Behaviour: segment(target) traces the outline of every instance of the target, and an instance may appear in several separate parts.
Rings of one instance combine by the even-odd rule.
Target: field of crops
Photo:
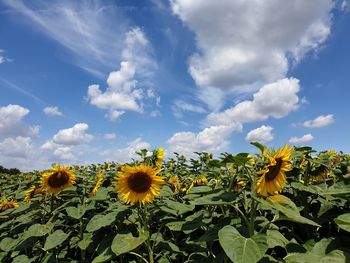
[[[53,165],[51,170],[22,173],[18,175],[0,174],[0,262],[141,262],[145,263],[192,262],[235,262],[240,263],[263,262],[350,262],[350,155],[332,151],[316,152],[308,147],[296,148],[285,146],[278,149],[269,149],[258,143],[253,143],[260,153],[254,156],[244,153],[234,155],[226,152],[216,159],[210,153],[197,153],[197,159],[186,159],[182,154],[164,162],[162,149],[139,151],[139,158],[127,164],[107,163],[85,166],[69,166]]]

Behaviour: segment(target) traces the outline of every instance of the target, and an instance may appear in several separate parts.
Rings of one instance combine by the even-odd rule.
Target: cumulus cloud
[[[147,149],[151,146],[148,142],[144,141],[140,138],[135,139],[135,140],[128,143],[127,147],[123,148],[111,149],[104,150],[100,155],[105,156],[107,161],[114,161],[122,163],[127,162],[131,162],[129,161],[133,158],[137,158],[137,156],[136,152],[141,150],[142,149]]]
[[[105,135],[104,133],[104,138],[108,140],[115,140],[117,136],[116,135],[115,133],[106,133]]]
[[[299,144],[311,141],[315,138],[310,134],[306,134],[301,137],[294,137],[290,138],[289,142],[293,144]]]
[[[118,8],[111,5],[103,5],[101,1],[94,1],[84,0],[80,1],[58,0],[49,1],[39,0],[34,2],[30,2],[21,0],[16,1],[4,0],[2,2],[17,11],[15,17],[18,22],[19,18],[18,13],[22,14],[28,25],[41,32],[65,47],[74,55],[68,59],[83,69],[99,77],[104,77],[104,72],[114,67],[120,59],[119,51],[123,43],[120,40],[120,35],[123,35],[127,30],[127,20],[121,13]]]
[[[30,110],[19,105],[8,104],[10,105],[0,107],[0,138],[13,137],[19,136],[30,137],[34,137],[38,136],[39,132],[39,126],[29,126],[23,123],[22,120],[25,116],[29,114]]]
[[[254,94],[252,100],[245,100],[222,112],[214,113],[209,114],[206,119],[206,123],[213,125],[228,125],[233,122],[246,123],[265,120],[270,117],[281,118],[287,115],[288,113],[297,109],[299,105],[299,98],[297,94],[299,91],[299,80],[294,78],[285,78],[269,84],[264,85],[259,91]]]
[[[251,141],[256,141],[264,143],[273,140],[274,137],[273,136],[272,132],[273,128],[271,126],[267,126],[263,125],[261,127],[254,129],[247,133],[246,140]]]
[[[32,150],[32,139],[29,137],[26,137],[18,136],[14,138],[7,138],[0,142],[0,149],[1,155],[3,155],[9,157],[18,157],[23,158],[28,156]]]
[[[63,114],[59,109],[57,106],[48,106],[50,107],[45,107],[43,110],[43,111],[46,115],[53,116],[63,116]]]
[[[313,1],[296,0],[288,1],[252,1],[224,0],[219,3],[209,0],[198,1],[178,0],[171,0],[172,11],[195,33],[198,51],[189,58],[189,72],[199,87],[212,87],[239,92],[250,92],[259,86],[255,85],[272,82],[285,77],[288,70],[289,58],[293,61],[298,62],[311,50],[317,50],[330,34],[331,20],[331,11],[334,3],[330,0],[319,0],[316,6]]]
[[[331,124],[335,122],[334,121],[333,114],[330,114],[325,116],[323,115],[322,115],[312,120],[305,121],[303,124],[304,127],[313,128],[318,128],[326,126]]]
[[[206,128],[201,131],[197,133],[191,132],[178,132],[173,135],[167,142],[169,145],[167,152],[171,153],[176,152],[184,155],[190,157],[194,156],[193,152],[200,152],[204,151],[209,152],[218,153],[224,150],[229,146],[230,140],[229,140],[233,132],[237,131],[241,131],[242,128],[240,124],[232,124],[230,125],[225,125],[213,126]]]
[[[114,121],[127,111],[143,112],[143,101],[146,99],[155,99],[154,92],[149,89],[143,88],[139,84],[145,81],[152,75],[153,71],[156,67],[156,64],[151,55],[152,51],[150,44],[143,32],[140,28],[137,27],[132,29],[126,34],[125,43],[125,47],[122,52],[122,57],[123,61],[120,64],[120,69],[117,71],[111,72],[107,80],[108,88],[103,92],[98,85],[90,85],[88,88],[88,96],[87,98],[90,104],[102,109],[108,110],[107,117]]]
[[[57,144],[70,145],[77,145],[87,143],[91,141],[94,137],[95,136],[85,133],[89,126],[85,123],[78,123],[73,126],[74,127],[59,130],[53,137],[53,142]]]

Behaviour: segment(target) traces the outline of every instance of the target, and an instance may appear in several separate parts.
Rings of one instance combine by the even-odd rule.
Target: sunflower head
[[[162,186],[164,182],[163,178],[157,175],[161,171],[159,170],[147,165],[142,164],[137,166],[123,166],[122,170],[117,173],[117,180],[116,189],[118,196],[122,199],[127,203],[133,205],[138,203],[142,205],[153,202],[156,196],[160,194]]]
[[[157,151],[156,160],[156,166],[157,168],[161,168],[164,157],[164,150],[163,148],[159,148]]]
[[[59,193],[64,189],[72,186],[76,182],[76,178],[75,175],[72,170],[68,167],[57,165],[58,166],[54,166],[52,170],[43,174],[41,180],[41,184],[46,193],[51,194],[57,195]]]
[[[243,187],[247,185],[247,181],[243,180],[238,180],[233,186],[233,190],[237,191],[243,188]]]
[[[36,186],[34,185],[32,186],[26,191],[24,200],[26,203],[30,203],[35,194]]]
[[[168,179],[168,181],[170,184],[170,186],[173,192],[178,192],[180,190],[181,186],[181,184],[178,176],[176,175],[173,176]]]
[[[278,151],[274,151],[264,150],[263,154],[270,162],[264,167],[265,168],[257,173],[261,176],[257,180],[256,186],[255,188],[257,193],[263,196],[273,195],[281,191],[285,185],[286,179],[285,172],[292,170],[291,158],[291,154],[294,148],[286,145],[284,147],[277,150]]]
[[[8,209],[14,208],[18,208],[19,206],[18,202],[16,200],[12,199],[13,200],[4,200],[0,201],[0,213],[3,212]]]
[[[103,170],[99,172],[94,186],[90,194],[92,196],[96,196],[96,194],[100,186],[102,185],[103,179],[105,172],[104,170]]]

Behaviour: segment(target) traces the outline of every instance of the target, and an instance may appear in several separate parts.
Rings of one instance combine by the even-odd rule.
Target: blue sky
[[[302,0],[261,2],[257,1],[224,0],[217,4],[210,0],[96,1],[20,1],[0,0],[0,164],[7,167],[16,167],[26,170],[46,168],[53,162],[86,164],[91,162],[116,161],[124,162],[135,156],[135,151],[145,148],[165,147],[168,157],[175,151],[191,157],[194,151],[208,151],[218,154],[225,151],[236,153],[256,151],[248,142],[257,140],[271,147],[279,147],[284,144],[309,145],[317,150],[334,149],[350,152],[347,100],[350,96],[350,26],[350,2],[332,0],[307,1]]]

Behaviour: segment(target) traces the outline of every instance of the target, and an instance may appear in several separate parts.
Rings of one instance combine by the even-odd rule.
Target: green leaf
[[[196,207],[193,205],[189,205],[178,202],[177,202],[170,200],[165,200],[165,205],[160,206],[160,209],[165,212],[172,214],[176,216],[181,215],[187,212],[194,211],[192,210]]]
[[[64,233],[62,230],[56,230],[54,233],[50,234],[47,238],[44,246],[44,250],[49,250],[56,247],[60,245],[68,238],[69,234]]]
[[[259,148],[262,153],[266,147],[262,144],[258,142],[250,142],[250,144],[251,144],[258,148],[258,150]]]
[[[70,207],[66,208],[66,211],[68,215],[69,216],[75,219],[80,220],[78,219],[82,218],[86,211],[86,207],[84,206],[79,205],[78,207]]]
[[[226,226],[220,230],[218,234],[220,244],[223,249],[228,257],[230,258],[232,262],[239,263],[254,263],[259,261],[264,255],[267,248],[266,241],[264,243],[262,235],[254,238],[246,238],[241,235],[236,228],[230,226]]]
[[[310,225],[319,227],[320,225],[311,220],[300,215],[298,208],[293,201],[286,197],[282,195],[274,195],[276,196],[272,196],[265,199],[261,198],[257,198],[258,201],[263,204],[282,213],[285,216],[279,216],[278,220],[284,220],[291,221],[304,224],[308,224]]]
[[[335,219],[334,220],[335,222],[338,226],[339,227],[344,230],[348,232],[350,232],[350,213],[345,213],[347,214],[343,214],[339,216]]]
[[[289,242],[279,231],[275,230],[267,230],[267,240],[268,246],[269,248],[273,248],[277,246],[285,247]]]
[[[17,240],[7,237],[3,238],[0,242],[0,249],[7,252],[11,250],[17,243]]]
[[[113,240],[111,248],[112,250],[117,256],[128,252],[133,250],[139,246],[146,241],[150,233],[146,232],[142,232],[138,237],[134,237],[131,233],[125,234],[117,234]]]
[[[97,231],[103,227],[111,225],[116,219],[118,212],[111,212],[111,213],[104,215],[95,215],[86,226],[86,231],[91,232]]]

